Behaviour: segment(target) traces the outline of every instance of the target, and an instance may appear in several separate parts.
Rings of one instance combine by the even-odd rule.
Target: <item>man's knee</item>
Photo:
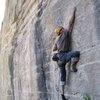
[[[75,57],[78,58],[80,57],[80,51],[76,51],[75,53]]]
[[[78,62],[79,60],[80,55],[80,51],[75,51],[75,52],[72,58],[71,57],[71,62]]]

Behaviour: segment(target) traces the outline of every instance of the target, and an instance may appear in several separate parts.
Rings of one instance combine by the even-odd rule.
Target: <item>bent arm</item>
[[[57,52],[58,48],[57,50],[57,44],[56,43],[58,39],[59,38],[56,38],[54,44],[52,48],[52,53],[53,53]]]
[[[75,7],[71,16],[70,17],[68,24],[67,30],[70,34],[72,32],[75,19],[75,17],[76,7]]]
[[[56,43],[55,45],[54,43],[52,50],[52,52],[56,51],[57,49]]]

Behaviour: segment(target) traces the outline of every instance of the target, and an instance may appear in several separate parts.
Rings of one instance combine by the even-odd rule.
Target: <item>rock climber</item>
[[[71,71],[76,72],[78,71],[76,67],[76,65],[79,60],[80,52],[78,51],[74,51],[70,50],[71,45],[70,40],[71,42],[71,35],[75,19],[75,17],[76,7],[74,7],[72,14],[70,17],[69,22],[68,20],[68,25],[67,29],[65,29],[61,26],[57,26],[55,29],[55,33],[57,34],[57,39],[56,37],[55,42],[52,49],[53,55],[52,59],[55,61],[57,61],[58,66],[60,70],[60,75],[61,73],[60,78],[61,94],[62,100],[67,100],[64,94],[64,90],[66,82],[66,68],[65,70],[66,63],[71,62],[70,69],[71,67]]]

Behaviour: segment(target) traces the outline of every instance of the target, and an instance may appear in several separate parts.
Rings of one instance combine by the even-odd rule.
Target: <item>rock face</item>
[[[5,15],[0,36],[0,89],[1,91],[0,96],[0,100],[61,100],[59,92],[59,70],[55,62],[52,61],[50,57],[51,55],[51,49],[55,38],[54,31],[55,26],[59,24],[64,26],[66,29],[68,21],[68,18],[71,14],[73,7],[77,6],[76,18],[74,28],[72,35],[72,50],[81,50],[81,55],[80,60],[77,66],[79,71],[76,73],[69,73],[67,79],[69,79],[66,84],[65,94],[69,96],[69,100],[83,100],[83,95],[86,93],[90,94],[91,100],[100,100],[100,76],[99,78],[100,72],[100,27],[100,0],[6,0],[6,6]],[[66,69],[68,71],[67,66]]]

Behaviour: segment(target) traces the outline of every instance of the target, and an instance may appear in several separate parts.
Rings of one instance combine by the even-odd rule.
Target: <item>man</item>
[[[57,34],[58,35],[56,39],[52,50],[55,55],[55,52],[57,52],[55,56],[56,58],[57,63],[60,69],[61,78],[60,80],[61,90],[61,94],[62,100],[67,100],[64,95],[64,90],[66,79],[66,68],[65,70],[66,62],[67,64],[70,60],[71,62],[71,67],[73,72],[77,72],[77,70],[76,65],[79,59],[80,53],[79,51],[70,51],[70,40],[71,40],[70,38],[74,23],[75,18],[76,6],[73,10],[73,12],[69,20],[69,23],[66,31],[62,26],[57,26],[55,29],[55,31]]]

